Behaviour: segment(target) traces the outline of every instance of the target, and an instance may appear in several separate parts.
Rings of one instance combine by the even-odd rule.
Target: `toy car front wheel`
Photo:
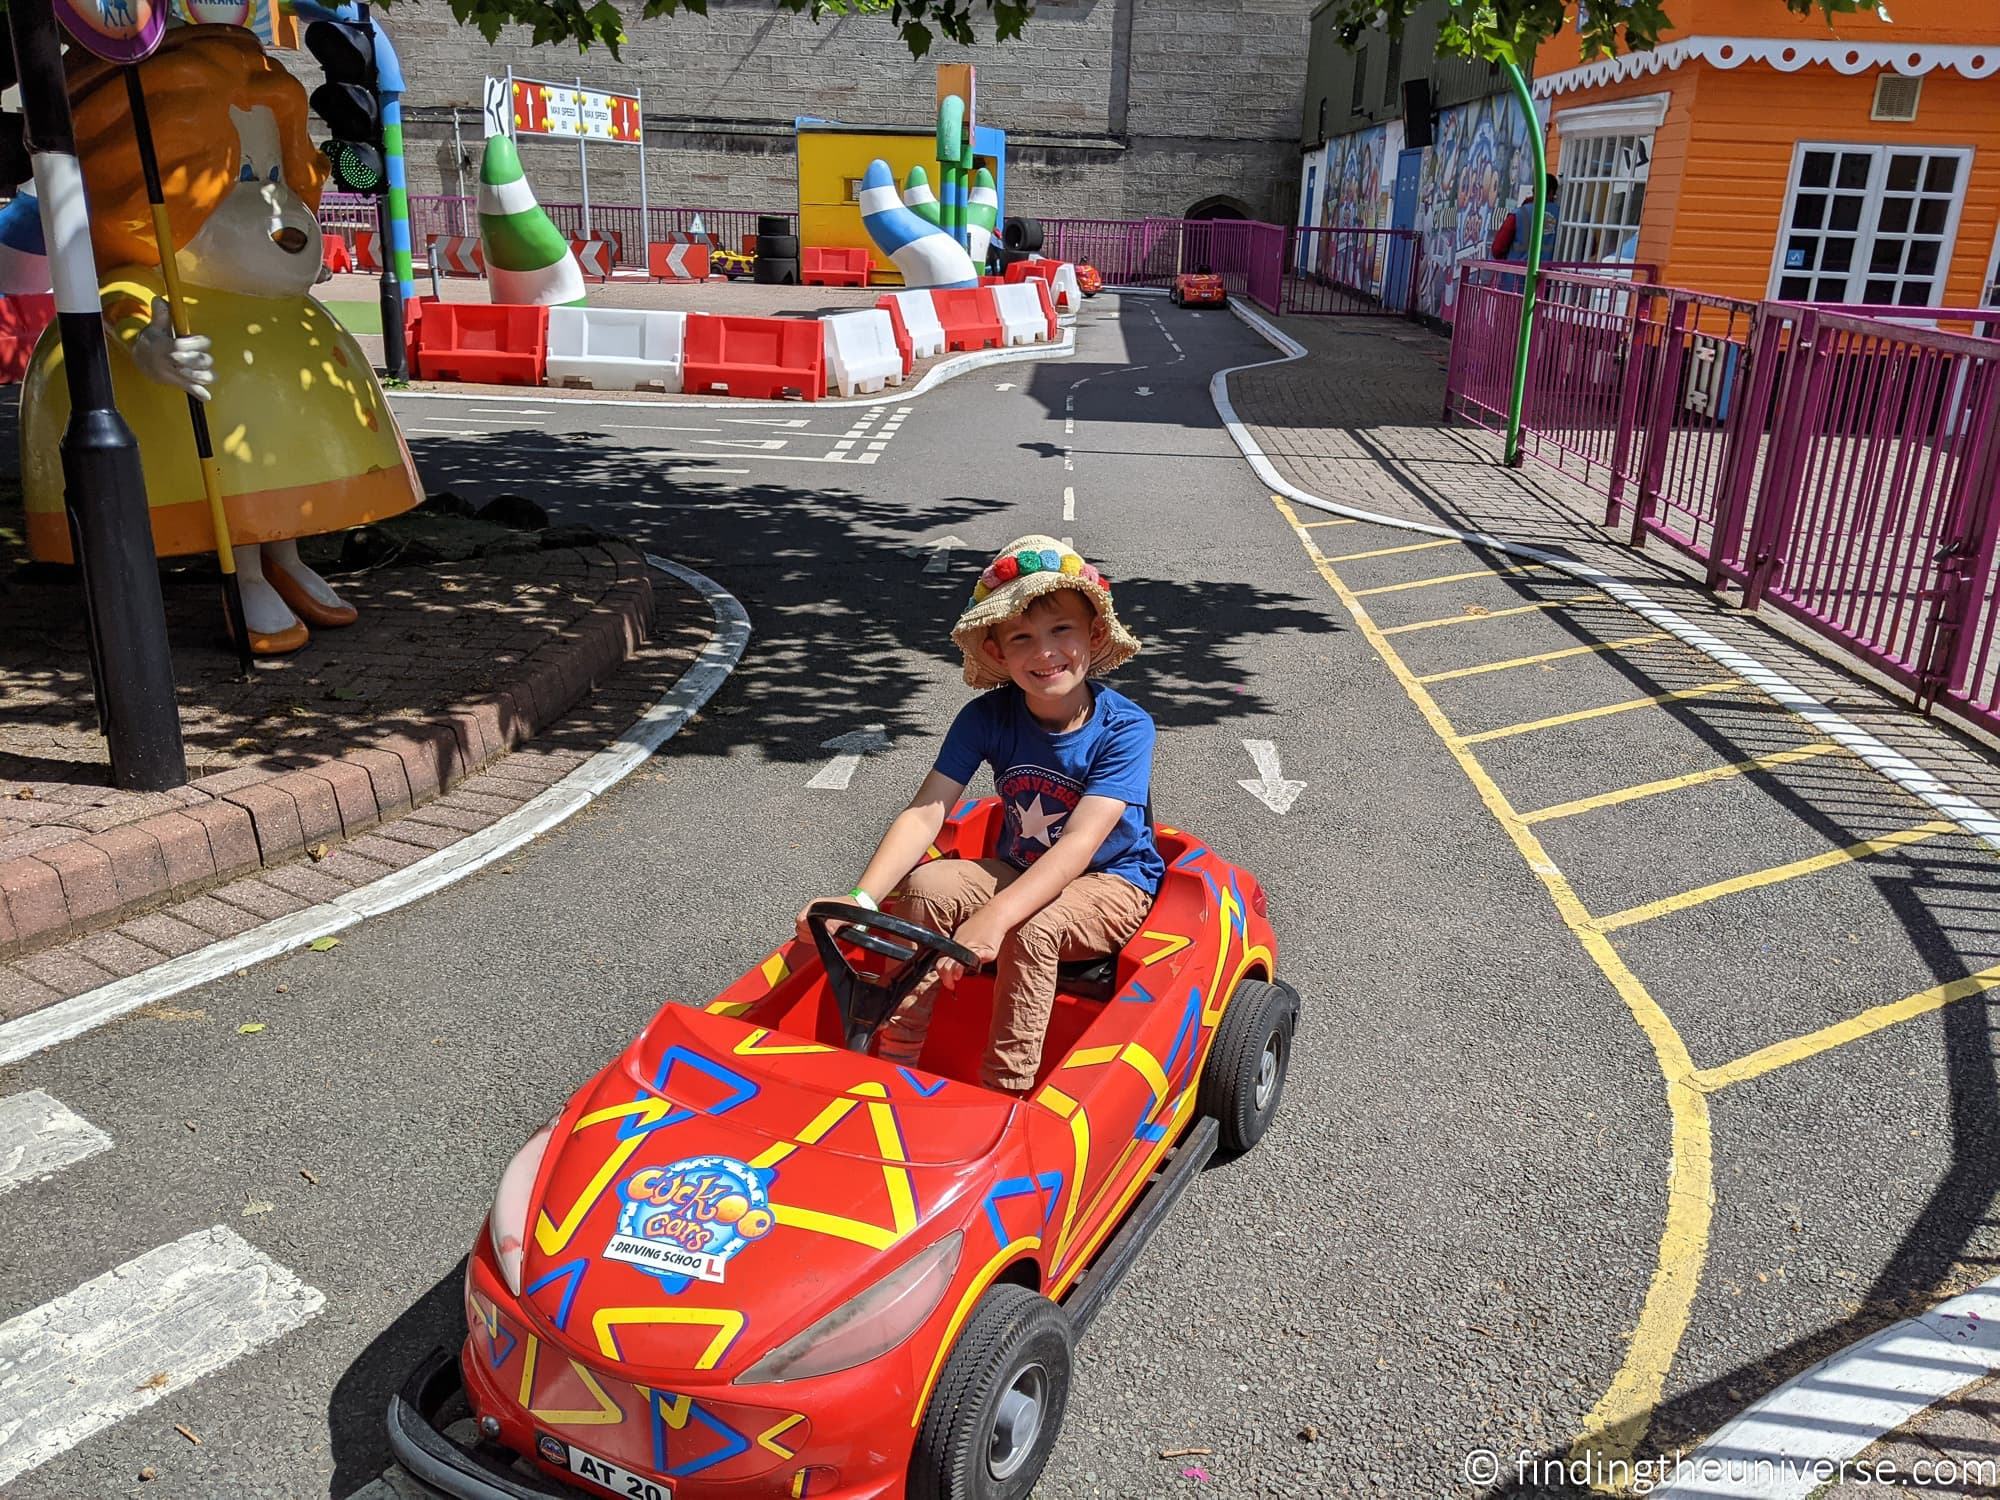
[[[1260,1142],[1277,1110],[1288,1069],[1299,1006],[1298,997],[1287,986],[1246,979],[1231,996],[1204,1067],[1199,1096],[1201,1111],[1219,1122],[1218,1155],[1238,1156]]]
[[[1051,1300],[1016,1284],[990,1287],[970,1314],[941,1373],[919,1432],[910,1464],[908,1493],[912,1500],[1020,1500],[1032,1491],[1058,1436],[1070,1386],[1072,1331],[1068,1318]]]

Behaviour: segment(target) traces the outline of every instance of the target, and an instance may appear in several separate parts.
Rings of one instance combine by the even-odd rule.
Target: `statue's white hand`
[[[211,399],[214,367],[209,338],[200,334],[177,338],[172,327],[168,302],[161,297],[153,302],[149,323],[132,342],[131,351],[136,364],[147,377],[157,382],[177,387],[196,399],[206,402]]]

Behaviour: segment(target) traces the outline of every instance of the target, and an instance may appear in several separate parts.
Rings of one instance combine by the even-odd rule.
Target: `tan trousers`
[[[1025,1093],[1035,1082],[1057,987],[1057,963],[1116,953],[1140,929],[1153,899],[1118,876],[1088,872],[1071,882],[1055,899],[1008,934],[998,951],[989,1042],[981,1063],[981,1082],[988,1087]],[[949,935],[1022,872],[998,859],[940,859],[917,866],[888,903],[893,914]],[[877,1055],[894,1062],[914,1064],[923,1047],[938,986],[933,977],[907,998],[884,1026]]]

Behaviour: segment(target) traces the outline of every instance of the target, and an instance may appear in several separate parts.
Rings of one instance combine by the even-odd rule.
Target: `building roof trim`
[[[1920,76],[1940,68],[1975,80],[2000,74],[2000,43],[1988,46],[1870,43],[1725,36],[1693,36],[1676,39],[1649,51],[1624,54],[1534,79],[1533,94],[1543,98],[1678,69],[1693,59],[1721,69],[1733,69],[1748,63],[1764,63],[1782,72],[1795,72],[1812,65],[1826,65],[1848,76],[1887,68],[1908,76]]]

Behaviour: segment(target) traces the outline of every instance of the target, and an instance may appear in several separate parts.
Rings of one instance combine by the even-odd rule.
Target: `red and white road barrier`
[[[611,277],[616,259],[616,247],[612,242],[597,237],[585,240],[571,240],[571,250],[585,274],[607,280]]]
[[[666,241],[654,242],[649,248],[649,273],[655,280],[678,280],[705,282],[709,277],[709,246],[704,243]]]
[[[429,262],[432,268],[448,275],[471,277],[484,277],[485,263],[480,239],[475,236],[446,236],[434,235],[427,238]]]
[[[379,235],[378,231],[361,229],[355,231],[353,238],[353,262],[355,270],[365,272],[379,272],[383,267],[378,251]]]

